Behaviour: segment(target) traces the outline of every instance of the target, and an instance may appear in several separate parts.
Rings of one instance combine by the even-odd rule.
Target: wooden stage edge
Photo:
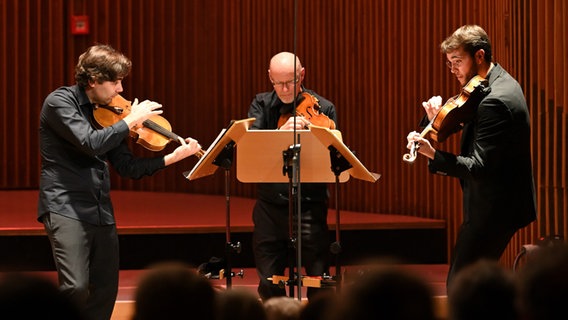
[[[224,195],[214,195],[116,190],[111,192],[119,234],[176,234],[225,233],[227,217],[227,202]],[[0,190],[0,236],[24,236],[45,235],[42,224],[37,221],[37,208],[38,190]],[[402,215],[346,211],[340,210],[340,230],[423,229],[444,229],[446,225],[445,220],[429,219]],[[252,216],[252,210],[255,200],[250,198],[230,197],[229,202],[230,232],[253,232]],[[328,222],[330,229],[335,229],[336,209],[329,209]]]

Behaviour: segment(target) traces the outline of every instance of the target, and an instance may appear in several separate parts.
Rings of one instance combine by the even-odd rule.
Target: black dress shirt
[[[278,97],[275,91],[257,94],[252,102],[247,116],[256,118],[255,122],[251,125],[251,130],[266,130],[278,128],[278,121],[282,113],[289,113],[293,108],[293,104],[284,104]],[[288,184],[274,183],[259,183],[257,189],[259,199],[267,202],[284,205],[289,205],[288,199],[289,189]],[[326,184],[320,183],[302,183],[301,196],[303,202],[324,202],[328,197]],[[335,107],[331,102],[308,89],[302,88],[302,90],[313,95],[319,100],[320,112],[326,115],[337,124],[337,119]]]
[[[38,210],[38,220],[41,221],[44,214],[50,212],[96,225],[107,225],[115,223],[113,209],[110,197],[110,180],[108,162],[112,165],[121,176],[137,179],[152,174],[165,166],[163,157],[147,158],[136,158],[129,149],[126,139],[129,135],[129,129],[124,121],[120,121],[109,127],[98,129],[91,123],[93,106],[83,88],[76,86],[58,88],[46,98],[41,111],[39,134],[40,138],[41,170]]]

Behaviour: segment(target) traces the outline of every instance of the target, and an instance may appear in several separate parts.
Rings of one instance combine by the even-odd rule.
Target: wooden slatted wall
[[[97,0],[0,0],[0,106],[1,124],[0,189],[37,188],[39,167],[37,133],[38,113],[45,96],[59,85],[73,84],[73,68],[79,54],[92,43],[108,43],[130,56],[135,66],[126,81],[124,96],[152,99],[161,102],[176,134],[196,137],[206,147],[230,120],[245,118],[249,104],[256,92],[271,90],[266,73],[268,59],[278,51],[296,51],[307,70],[306,85],[336,103],[343,139],[370,170],[384,175],[375,185],[353,179],[341,188],[341,208],[351,210],[392,213],[448,220],[448,245],[450,250],[461,220],[461,193],[457,180],[428,174],[422,157],[413,166],[401,162],[407,133],[415,129],[422,112],[419,102],[438,94],[446,98],[458,92],[459,86],[445,67],[437,45],[455,29],[464,24],[477,23],[488,31],[494,47],[495,59],[520,81],[530,106],[532,122],[532,147],[538,199],[539,221],[516,235],[503,260],[510,264],[522,244],[534,242],[539,236],[554,234],[567,235],[567,137],[568,79],[567,64],[568,4],[562,0],[481,0],[477,1],[403,0],[297,0],[297,22],[294,26],[294,0]],[[195,165],[196,159],[189,159],[147,179],[132,181],[114,177],[113,188],[119,189],[224,194],[224,175],[219,173],[190,183],[180,174]],[[90,20],[90,34],[71,35],[70,15],[87,15]],[[254,197],[254,186],[231,180],[231,194],[237,196]],[[451,151],[458,151],[457,135],[438,147]],[[151,156],[155,155],[133,145],[138,155]]]

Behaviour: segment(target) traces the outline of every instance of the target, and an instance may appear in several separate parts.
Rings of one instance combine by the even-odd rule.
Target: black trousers
[[[502,227],[497,224],[480,226],[467,223],[461,225],[454,249],[454,255],[453,255],[447,279],[447,286],[449,287],[453,279],[459,271],[481,259],[495,260],[499,260],[516,230]]]
[[[115,225],[96,226],[56,214],[51,213],[45,215],[43,220],[45,229],[50,240],[59,280],[60,289],[78,303],[87,318],[97,320],[110,319],[112,314],[118,290],[119,264],[118,238]]]
[[[277,275],[284,275],[291,262],[295,263],[296,250],[290,247],[289,212],[287,205],[277,205],[258,199],[253,210],[254,231],[253,236],[253,248],[256,267],[259,279],[258,293],[263,300],[276,296],[286,296],[286,290],[273,284],[267,278]],[[320,276],[325,273],[329,275],[329,235],[327,223],[327,202],[306,202],[301,205],[302,212],[301,229],[302,234],[301,243],[301,255],[302,263],[308,276]],[[320,290],[316,288],[308,288],[308,298],[312,297]],[[297,230],[294,223],[293,230]]]

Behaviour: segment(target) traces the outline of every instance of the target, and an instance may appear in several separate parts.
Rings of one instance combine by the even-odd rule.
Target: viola
[[[142,126],[130,129],[130,136],[139,144],[151,151],[162,151],[168,143],[172,141],[179,142],[180,136],[172,132],[171,124],[162,116],[156,115],[144,121]],[[110,126],[121,120],[129,114],[131,110],[131,102],[127,100],[120,95],[116,95],[108,105],[96,105],[93,111],[93,117],[96,127],[101,128]],[[195,154],[199,158],[205,153],[202,149]]]
[[[477,106],[489,91],[488,81],[477,74],[464,86],[459,94],[449,99],[440,109],[434,117],[423,130],[419,135],[423,138],[428,134],[434,141],[442,143],[451,135],[458,132],[463,128],[463,124],[472,120],[476,113]],[[418,143],[414,143],[408,153],[404,154],[403,160],[410,163],[414,162],[417,156]]]
[[[301,92],[301,99],[300,103],[296,107],[296,116],[300,116],[306,118],[312,124],[322,127],[328,128],[332,130],[336,128],[335,122],[326,115],[320,112],[321,106],[319,105],[319,101],[315,96],[311,94],[306,92]],[[281,114],[281,115],[278,121],[278,128],[284,125],[288,119],[293,116],[291,112],[286,114]]]

